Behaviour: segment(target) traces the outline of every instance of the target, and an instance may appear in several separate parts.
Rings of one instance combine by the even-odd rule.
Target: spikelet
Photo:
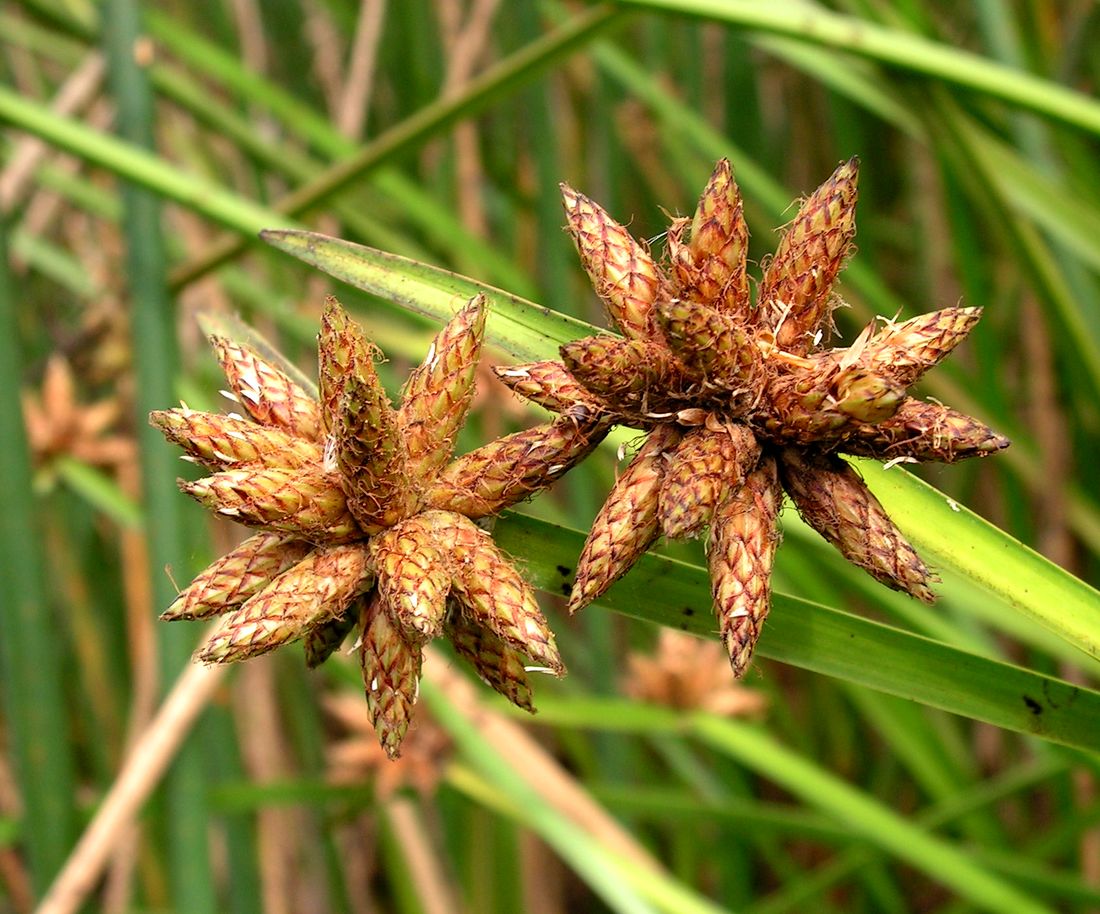
[[[684,385],[683,368],[665,346],[651,341],[623,339],[606,335],[600,335],[569,342],[561,346],[560,350],[564,366],[575,379],[592,394],[608,401],[616,411],[633,413],[660,412],[667,410]]]
[[[567,414],[552,422],[506,436],[454,460],[438,477],[426,494],[425,499],[429,505],[456,511],[473,519],[492,515],[519,502],[561,475],[590,453],[606,435],[611,426],[601,421],[581,420]]]
[[[562,413],[583,411],[582,416],[596,416],[607,409],[602,402],[574,379],[561,361],[547,360],[509,367],[494,366],[493,372],[503,383],[520,396],[551,411]]]
[[[293,469],[244,467],[220,472],[196,481],[179,481],[180,488],[208,508],[247,525],[288,533],[304,539],[323,539],[332,543],[356,538],[362,534],[348,510],[343,491],[335,478],[315,467]]]
[[[715,507],[725,499],[730,489],[742,485],[746,475],[758,463],[760,448],[751,431],[743,425],[731,423],[721,424],[715,421],[711,425],[694,429],[687,433],[672,453],[664,473],[659,493],[659,524],[664,534],[672,539],[698,535],[710,521]]]
[[[599,205],[562,183],[561,188],[568,229],[574,240],[583,266],[591,279],[596,292],[603,301],[613,324],[629,338],[643,339],[653,335],[651,310],[660,282],[656,266],[648,251],[637,242],[624,227],[611,218]]]
[[[724,314],[748,318],[749,294],[746,267],[748,235],[739,188],[734,180],[729,161],[722,158],[717,164],[700,198],[690,225],[690,236],[686,244],[681,236],[688,220],[677,220],[669,234],[669,262],[678,297],[700,303],[705,302]]]
[[[438,636],[442,631],[452,574],[452,557],[438,542],[430,514],[418,514],[389,528],[370,540],[370,553],[377,574],[379,594],[391,617],[401,627],[406,640],[425,643]]]
[[[222,613],[242,603],[284,571],[301,561],[312,548],[311,544],[278,533],[262,532],[250,537],[233,550],[211,564],[192,581],[160,616],[163,621],[208,618]]]
[[[344,310],[336,298],[330,296],[326,299],[321,318],[321,326],[318,342],[318,366],[320,406],[323,427],[326,433],[333,433],[338,426],[347,378],[373,372],[372,363],[375,352],[373,346],[366,340],[360,327]]]
[[[707,551],[715,608],[721,637],[726,647],[735,677],[740,678],[746,670],[770,607],[770,584],[773,559],[779,538],[778,515],[782,495],[773,458],[765,456],[740,488],[734,489],[715,511]]]
[[[535,714],[531,689],[522,654],[510,646],[491,631],[473,621],[456,605],[447,617],[446,632],[457,654],[471,663],[479,676],[485,683],[518,707]]]
[[[443,329],[434,339],[424,361],[410,376],[405,386],[398,412],[398,422],[407,447],[410,472],[418,479],[428,479],[451,458],[455,438],[464,421],[473,396],[476,370],[481,351],[485,324],[485,298],[478,294]]]
[[[369,595],[365,593],[355,598],[344,613],[308,628],[303,638],[304,650],[307,668],[314,669],[326,661],[342,644],[358,623]]]
[[[401,744],[408,730],[419,691],[419,683],[422,667],[422,649],[419,643],[408,639],[386,610],[380,597],[376,593],[373,600],[367,603],[360,621],[361,635],[359,646],[359,656],[368,709],[372,724],[383,748],[391,759],[399,757]]]
[[[787,448],[780,452],[778,463],[783,484],[803,519],[843,554],[846,559],[892,589],[904,591],[926,603],[934,603],[935,597],[929,586],[931,575],[926,565],[890,519],[881,504],[852,467],[835,455],[809,456],[799,449]]]
[[[452,512],[430,511],[424,513],[434,524],[440,546],[449,552],[453,560],[452,596],[474,622],[492,632],[508,645],[522,652],[534,663],[559,676],[564,674],[564,666],[557,649],[554,637],[540,611],[532,589],[486,533],[466,517]]]
[[[569,612],[576,612],[599,597],[641,557],[659,535],[658,516],[659,494],[668,456],[680,440],[680,433],[674,424],[661,424],[652,431],[627,468],[620,476],[594,521],[578,562],[576,577],[569,602]]]
[[[321,421],[318,403],[276,366],[251,349],[222,337],[212,336],[211,342],[234,397],[256,421],[263,425],[273,426],[303,438],[318,440],[321,432]]]
[[[1009,440],[978,420],[943,405],[909,398],[898,410],[892,418],[879,424],[857,428],[842,444],[846,453],[886,460],[906,459],[950,463],[967,458],[988,456],[1009,446]]]
[[[151,412],[149,420],[169,441],[180,446],[201,464],[214,469],[257,463],[293,468],[321,462],[322,446],[316,441],[293,434],[276,427],[266,426],[235,416],[209,413],[183,408]]]
[[[982,308],[965,308],[949,308],[917,316],[902,322],[888,322],[884,328],[872,337],[866,348],[860,355],[860,363],[871,369],[887,374],[899,385],[907,388],[917,382],[925,372],[936,365],[964,340],[980,319]]]
[[[335,459],[347,497],[348,508],[366,534],[375,533],[400,521],[414,510],[418,494],[409,475],[407,449],[394,411],[372,365],[368,363],[345,379],[338,421],[334,429]]]
[[[198,654],[198,660],[208,663],[237,661],[260,655],[303,635],[307,629],[342,614],[357,594],[368,588],[372,580],[366,551],[359,543],[316,549],[249,599],[238,609],[224,616]]]
[[[657,303],[655,311],[668,345],[680,360],[710,385],[738,395],[740,403],[750,407],[758,398],[764,370],[763,359],[746,326],[738,319],[699,302],[677,299],[664,299]]]
[[[858,158],[853,158],[839,166],[830,177],[806,200],[780,240],[775,254],[765,270],[759,298],[762,318],[775,333],[776,342],[782,349],[802,355],[811,348],[819,331],[827,331],[831,315],[830,296],[834,282],[849,252],[855,233],[855,208],[857,196]]]

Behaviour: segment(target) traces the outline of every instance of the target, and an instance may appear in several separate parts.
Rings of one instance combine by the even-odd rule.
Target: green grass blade
[[[933,879],[954,889],[957,893],[982,909],[1000,914],[1011,910],[1015,914],[1052,914],[1052,910],[979,865],[956,847],[916,825],[869,795],[840,780],[817,765],[796,754],[761,730],[742,723],[706,715],[694,715],[691,724],[691,732],[712,747],[731,756],[792,793],[806,804],[829,814],[881,849],[923,871]]]
[[[476,770],[494,786],[494,792],[510,803],[518,821],[537,832],[613,910],[639,913],[661,911],[678,914],[720,914],[721,909],[664,875],[647,870],[611,852],[569,819],[527,782],[523,772],[515,769],[495,752],[470,719],[459,713],[440,689],[428,680],[423,680],[420,693],[435,717],[448,731]]]
[[[863,56],[900,69],[949,82],[1065,122],[1094,134],[1100,134],[1100,103],[1083,94],[974,54],[903,30],[887,28],[868,21],[799,2],[758,3],[753,0],[624,0],[625,5],[671,13],[707,18],[741,28],[775,34]]]
[[[224,226],[251,237],[264,228],[295,225],[293,220],[230,192],[212,182],[183,170],[148,150],[95,130],[77,120],[60,116],[0,83],[0,123],[8,123],[43,139],[52,145],[108,170],[158,195],[174,201]]]
[[[927,483],[893,469],[887,471],[874,461],[860,460],[860,473],[893,517],[904,519],[903,528],[916,547],[941,565],[952,567],[1052,632],[1093,657],[1100,659],[1100,594],[1096,590],[965,508],[951,501]]]
[[[74,786],[73,743],[66,719],[60,646],[45,581],[47,565],[40,538],[32,481],[32,470],[24,426],[21,400],[20,305],[9,268],[5,221],[0,216],[0,442],[0,477],[3,481],[4,505],[0,515],[0,582],[4,596],[0,603],[0,693],[6,726],[6,750],[10,753],[21,794],[25,827],[21,830],[33,892],[41,896],[63,863],[76,837],[76,816],[71,801]]]
[[[175,333],[175,311],[167,290],[167,254],[161,226],[161,201],[155,192],[139,183],[124,183],[121,188],[130,314],[136,376],[135,419],[140,447],[142,496],[147,518],[149,577],[155,606],[167,606],[177,594],[163,569],[188,569],[187,507],[174,490],[177,457],[146,420],[150,411],[174,402],[174,385],[179,363]],[[179,910],[200,914],[218,910],[209,850],[204,758],[198,743],[192,742],[181,751],[166,782],[168,815],[169,872],[174,903]],[[109,82],[117,109],[117,128],[128,142],[154,156],[153,96],[145,74],[133,55],[141,31],[138,8],[134,0],[108,0],[104,8],[103,30]],[[193,632],[164,625],[158,631],[161,670],[168,678],[191,662]]]
[[[757,650],[760,655],[1008,729],[1091,751],[1100,750],[1100,693],[1009,664],[985,658],[895,628],[785,594],[774,593],[770,615]],[[601,605],[623,614],[708,637],[715,631],[708,574],[704,567],[648,554],[599,601]],[[516,513],[506,514],[495,528],[496,539],[507,552],[524,557],[524,568],[531,582],[548,593],[561,594],[571,586],[573,568],[585,538],[582,533]]]
[[[402,153],[414,148],[449,126],[482,110],[498,98],[516,90],[547,67],[591,40],[625,15],[623,11],[607,4],[599,4],[576,16],[550,33],[496,63],[451,96],[435,101],[377,137],[353,156],[339,163],[278,202],[278,211],[294,216],[300,215]],[[176,286],[184,285],[204,275],[238,253],[245,243],[235,238],[217,244],[175,274],[173,281]]]
[[[440,321],[449,320],[468,299],[484,293],[490,306],[486,339],[495,347],[524,362],[557,356],[557,344],[598,332],[592,325],[452,272],[350,242],[315,233],[291,230],[273,230],[261,232],[261,238],[274,247],[327,273],[342,282],[392,301],[410,310]]]

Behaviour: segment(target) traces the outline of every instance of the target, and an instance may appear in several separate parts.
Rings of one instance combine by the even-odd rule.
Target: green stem
[[[7,732],[5,742],[14,762],[23,804],[23,835],[33,890],[40,897],[67,856],[76,834],[75,812],[71,800],[74,784],[72,746],[65,715],[57,623],[49,617],[52,609],[45,584],[46,561],[38,534],[31,465],[24,428],[20,396],[22,385],[18,302],[9,267],[4,220],[0,219],[0,440],[0,477],[3,481],[4,503],[0,518],[0,584],[4,595],[0,603],[0,686]]]
[[[175,594],[164,568],[185,570],[189,565],[184,507],[175,486],[176,457],[145,420],[150,410],[172,402],[178,362],[173,305],[168,293],[165,246],[161,226],[161,203],[156,191],[140,183],[125,182],[121,187],[136,378],[136,420],[141,448],[143,503],[146,507],[150,575],[155,606],[167,606]],[[183,749],[167,781],[171,881],[176,909],[199,914],[217,910],[207,840],[208,818],[204,799],[206,790],[202,756],[196,743]],[[153,98],[146,75],[135,59],[134,50],[139,34],[139,15],[135,0],[108,0],[104,8],[104,40],[110,85],[117,105],[117,128],[129,143],[151,157],[153,147]],[[188,631],[165,626],[159,630],[163,674],[170,676],[190,662],[193,635]]]

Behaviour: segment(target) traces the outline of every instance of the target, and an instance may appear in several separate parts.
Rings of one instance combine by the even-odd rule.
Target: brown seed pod
[[[753,406],[758,399],[764,371],[763,357],[747,327],[738,319],[699,302],[677,299],[661,299],[654,308],[669,347],[688,369],[701,388],[716,387],[728,395],[724,400],[728,414]]]
[[[658,270],[649,252],[597,204],[563,183],[561,188],[567,219],[567,227],[574,240],[583,265],[615,326],[629,338],[642,339],[652,335],[653,327],[650,311],[660,283]]]
[[[304,539],[322,539],[328,542],[342,542],[362,536],[362,532],[349,512],[344,494],[337,479],[315,467],[296,469],[242,467],[217,473],[196,481],[179,480],[180,489],[216,512],[247,525],[283,532]]]
[[[235,398],[258,423],[282,429],[297,436],[318,441],[322,430],[319,404],[276,366],[251,349],[222,337],[212,336],[211,343]]]
[[[306,632],[303,639],[307,669],[315,669],[323,663],[340,647],[357,624],[372,593],[357,596],[343,614],[310,627]]]
[[[374,598],[367,603],[360,621],[359,655],[368,709],[374,729],[384,750],[391,759],[400,756],[400,746],[408,730],[417,698],[422,667],[422,649],[419,643],[408,639],[386,610],[380,597],[376,592]]]
[[[682,366],[665,345],[649,341],[623,339],[602,334],[563,344],[560,350],[565,367],[580,384],[592,394],[606,401],[614,411],[638,414],[669,412],[675,408],[673,404],[683,397],[690,384]]]
[[[452,577],[452,556],[438,542],[430,514],[419,514],[402,521],[372,538],[369,547],[373,566],[377,573],[379,594],[394,621],[399,623],[407,640],[426,642],[441,634]]]
[[[733,423],[722,424],[715,421],[710,425],[689,431],[672,452],[665,470],[659,493],[659,519],[661,531],[670,538],[697,536],[710,521],[715,507],[725,499],[730,489],[742,485],[747,473],[755,467],[759,459],[760,449],[751,431],[744,425]]]
[[[902,387],[910,387],[928,370],[936,365],[964,340],[980,319],[982,308],[967,308],[949,308],[921,315],[902,322],[887,322],[885,327],[872,335],[865,348],[859,355],[860,364],[885,374]]]
[[[778,516],[782,495],[773,458],[766,455],[740,488],[734,489],[715,511],[707,551],[715,608],[721,636],[729,655],[734,674],[738,679],[745,673],[769,609],[772,562],[779,539]]]
[[[719,311],[736,317],[747,318],[750,301],[746,265],[748,238],[741,197],[728,160],[722,158],[717,164],[700,198],[690,226],[690,238],[685,244],[681,236],[687,220],[677,220],[669,233],[669,263],[679,297],[697,302],[706,302]]]
[[[506,436],[456,459],[442,471],[425,496],[426,503],[474,518],[496,514],[548,486],[591,452],[607,434],[610,426],[601,420],[581,420],[568,413],[552,422]]]
[[[488,685],[515,705],[531,713],[535,713],[530,685],[525,666],[523,655],[492,632],[474,621],[455,604],[447,618],[446,632],[457,654],[471,663],[482,680]]]
[[[978,420],[943,405],[909,398],[890,419],[877,424],[859,427],[843,441],[842,450],[849,454],[887,460],[906,459],[950,463],[967,458],[988,456],[1009,446],[1009,440]]]
[[[160,430],[166,439],[186,450],[189,455],[207,467],[218,469],[240,465],[258,463],[293,468],[321,462],[322,452],[319,442],[289,433],[277,427],[267,426],[236,416],[195,411],[185,408],[150,412],[149,423]]]
[[[335,460],[347,498],[348,508],[366,533],[376,533],[406,517],[415,509],[418,494],[408,473],[408,453],[395,413],[372,365],[362,365],[358,373],[346,377],[338,422],[334,430]]]
[[[341,615],[357,595],[370,587],[372,579],[365,548],[358,544],[318,547],[248,600],[238,609],[224,616],[197,655],[200,661],[208,663],[226,663],[258,656],[303,635],[307,629]]]
[[[904,591],[926,603],[934,602],[935,596],[930,587],[931,575],[927,567],[886,513],[881,504],[852,467],[835,455],[809,455],[800,449],[786,448],[779,453],[778,463],[782,482],[803,519],[843,554],[846,559],[892,589]]]
[[[211,564],[192,581],[159,617],[165,621],[184,619],[203,619],[218,615],[242,603],[284,571],[301,561],[313,548],[312,544],[279,533],[261,532],[250,537],[234,549]]]
[[[331,296],[326,299],[321,319],[321,327],[318,341],[320,408],[324,430],[329,433],[333,432],[339,422],[338,418],[342,404],[346,380],[350,377],[365,372],[373,373],[372,361],[375,355],[374,347],[366,340],[359,325],[353,321],[337,300]]]
[[[447,511],[424,512],[434,525],[440,547],[449,552],[453,560],[452,594],[457,604],[470,614],[471,620],[494,633],[507,644],[525,654],[536,664],[559,676],[564,674],[564,667],[556,646],[554,637],[540,611],[533,591],[513,565],[497,547],[490,536],[466,517]]]
[[[443,329],[434,339],[424,361],[410,376],[404,388],[398,414],[398,422],[407,447],[410,472],[417,479],[426,480],[451,459],[455,438],[466,417],[474,392],[477,365],[480,357],[485,324],[485,298],[478,294]]]
[[[830,296],[834,282],[850,250],[855,233],[855,208],[857,196],[858,159],[854,158],[842,164],[803,204],[798,214],[782,236],[774,256],[765,270],[759,298],[761,319],[774,331],[776,342],[782,349],[802,355],[815,346],[818,332],[827,331],[831,315]]]
[[[561,361],[547,360],[509,367],[495,366],[492,370],[502,382],[520,396],[553,412],[564,413],[572,410],[577,406],[583,406],[593,418],[607,410],[606,405],[575,380]]]
[[[674,424],[666,423],[654,428],[625,471],[621,474],[594,521],[578,562],[576,577],[569,602],[569,612],[576,612],[599,597],[643,555],[659,535],[658,516],[659,493],[668,457],[680,440],[680,432]]]

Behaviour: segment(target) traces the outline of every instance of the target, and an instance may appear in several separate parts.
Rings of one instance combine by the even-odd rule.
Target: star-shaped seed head
[[[565,669],[530,586],[474,519],[489,517],[546,486],[600,443],[610,426],[598,410],[563,403],[559,419],[506,437],[455,459],[452,447],[470,406],[485,328],[485,301],[479,295],[462,308],[435,338],[423,363],[410,376],[395,408],[375,372],[376,350],[333,298],[325,305],[319,340],[319,395],[315,397],[278,365],[249,346],[218,336],[211,341],[230,385],[227,393],[245,412],[222,415],[181,408],[152,413],[150,421],[212,475],[179,485],[203,504],[259,531],[201,573],[163,614],[164,619],[222,618],[197,654],[203,662],[230,662],[256,656],[302,638],[310,667],[320,664],[354,632],[371,719],[384,750],[395,757],[409,727],[418,691],[423,649],[430,640],[444,635],[492,687],[521,707],[533,711],[528,671],[533,667],[561,676]]]
[[[802,205],[767,262],[753,302],[747,277],[747,233],[741,198],[728,161],[718,162],[692,216],[672,221],[662,262],[589,198],[563,185],[567,224],[585,269],[620,336],[603,334],[562,345],[560,359],[498,370],[498,376],[519,394],[554,411],[575,409],[644,431],[647,437],[608,495],[582,551],[569,607],[576,611],[601,596],[662,534],[671,537],[696,536],[709,525],[707,555],[719,629],[736,676],[744,673],[768,611],[772,560],[779,540],[778,516],[785,491],[805,519],[850,561],[888,586],[931,603],[931,574],[843,454],[902,461],[951,461],[1000,451],[1009,441],[979,421],[940,404],[909,398],[908,389],[965,338],[980,317],[980,308],[950,308],[902,321],[875,321],[847,348],[824,349],[840,300],[833,289],[854,242],[858,160],[845,161]]]

